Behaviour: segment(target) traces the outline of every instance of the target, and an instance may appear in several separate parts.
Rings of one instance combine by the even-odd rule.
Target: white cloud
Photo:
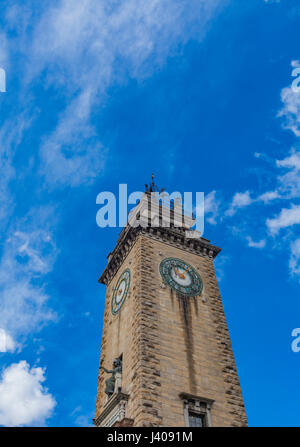
[[[297,152],[295,148],[292,148],[291,152],[289,156],[282,160],[278,160],[276,161],[276,165],[279,167],[283,167],[291,169],[296,169],[294,170],[300,171],[300,152]]]
[[[2,32],[0,30],[0,67],[4,69],[5,71],[8,69],[9,61],[9,56],[8,41],[6,35]]]
[[[93,426],[92,421],[93,416],[92,414],[88,415],[86,414],[82,414],[82,408],[83,407],[79,406],[72,411],[71,416],[75,418],[75,420],[74,421],[77,426],[84,427],[89,427]]]
[[[176,47],[179,42],[184,43],[192,37],[201,41],[207,28],[207,24],[223,1],[219,0],[192,0],[185,2],[178,0],[150,0],[146,2],[142,0],[129,0],[125,2],[118,1],[108,5],[106,1],[92,0],[86,0],[82,3],[75,0],[62,0],[46,9],[41,19],[34,30],[31,48],[33,65],[29,67],[31,77],[42,71],[46,66],[52,76],[50,81],[54,83],[60,82],[73,90],[85,87],[98,87],[103,91],[112,80],[116,81],[122,80],[119,75],[123,75],[121,65],[117,72],[114,64],[117,58],[123,60],[126,64],[125,71],[129,70],[131,76],[140,78],[146,76],[158,66],[163,64],[172,47]],[[143,65],[151,56],[151,63],[146,66]]]
[[[210,224],[215,225],[217,222],[217,218],[219,214],[219,210],[220,202],[221,201],[216,198],[216,191],[211,191],[210,193],[205,196],[205,204],[204,206],[205,218]]]
[[[54,398],[42,384],[45,380],[45,370],[39,367],[30,369],[29,364],[25,361],[21,361],[11,365],[3,371],[0,383],[0,425],[5,426],[39,426],[45,424],[46,419],[50,417],[54,408],[56,403]]]
[[[13,196],[8,185],[17,177],[13,165],[13,159],[15,151],[19,145],[26,130],[30,124],[31,120],[26,118],[22,112],[18,117],[14,116],[13,120],[8,119],[1,124],[0,133],[0,201],[1,205],[0,210],[0,226],[6,226],[9,218],[13,213],[15,204],[14,201]]]
[[[230,260],[230,256],[224,255],[221,253],[222,254],[218,255],[214,262],[216,275],[218,282],[220,282],[224,279],[225,275],[226,266]]]
[[[262,194],[255,200],[257,201],[261,201],[265,203],[268,203],[276,199],[279,199],[283,197],[275,190],[276,191],[269,191]]]
[[[277,115],[283,119],[283,127],[290,130],[294,133],[296,137],[300,137],[300,93],[294,89],[291,84],[291,86],[283,88],[281,92],[281,99],[283,104],[282,108]],[[292,61],[291,65],[294,67],[299,66],[297,61]]]
[[[9,352],[14,352],[16,348],[16,344],[11,335],[7,333],[4,329],[0,328],[0,352],[4,352],[2,353]]]
[[[266,223],[269,230],[272,235],[276,235],[280,230],[280,229],[292,226],[298,224],[300,224],[300,205],[292,205],[292,207],[288,209],[286,208],[281,209],[281,211],[278,216],[275,217],[270,219],[267,219]]]
[[[300,61],[298,60],[292,60],[291,62],[291,66],[294,67],[299,67],[300,65]]]
[[[291,245],[291,254],[289,262],[289,266],[291,274],[295,275],[300,277],[300,239],[296,239]]]
[[[96,130],[89,124],[94,92],[90,89],[85,89],[81,94],[72,101],[63,114],[56,129],[53,132],[43,143],[40,150],[41,162],[41,172],[46,178],[48,183],[52,183],[56,186],[66,183],[72,186],[76,186],[82,183],[88,183],[94,180],[97,175],[103,170],[106,151],[99,142],[95,141]]]
[[[288,171],[284,174],[275,176],[275,180],[277,184],[275,190],[267,191],[254,197],[251,197],[249,190],[243,193],[238,192],[234,196],[230,206],[226,213],[227,216],[233,216],[237,210],[256,203],[263,202],[264,204],[268,204],[276,200],[284,200],[300,196],[300,177],[299,173],[300,167],[300,152],[293,148],[288,156],[284,159],[275,161],[276,166],[281,169],[285,169]],[[262,154],[256,154],[256,158],[262,158]],[[273,160],[271,164],[275,164]]]
[[[75,424],[80,427],[93,427],[93,425],[92,421],[93,415],[79,415],[75,420]]]
[[[55,314],[47,307],[48,296],[45,291],[44,284],[44,275],[51,271],[56,257],[57,251],[52,239],[51,233],[46,230],[35,230],[23,222],[24,231],[15,231],[11,232],[4,245],[2,257],[0,263],[0,287],[1,301],[0,326],[15,339],[38,330],[48,322],[55,319]],[[40,214],[36,212],[35,216],[38,222],[43,226],[43,222],[40,218]]]
[[[248,245],[249,247],[258,248],[260,249],[265,247],[266,245],[266,240],[264,239],[261,240],[256,242],[249,236],[247,237]]]
[[[292,148],[290,153],[285,159],[276,161],[276,164],[279,168],[287,170],[285,174],[278,176],[279,187],[281,191],[282,195],[284,195],[288,198],[300,198],[300,151]]]
[[[232,200],[231,204],[229,208],[226,212],[226,215],[231,216],[235,214],[238,209],[243,208],[253,203],[253,199],[251,198],[250,193],[251,192],[247,191],[243,193],[237,192],[234,196]]]
[[[231,217],[236,214],[239,209],[244,208],[255,203],[263,202],[264,204],[268,204],[278,199],[282,199],[287,198],[280,190],[268,191],[261,194],[256,197],[252,197],[249,191],[242,193],[238,192],[234,194],[233,198],[229,207],[225,213],[225,215]],[[283,176],[282,178],[282,184],[283,182]]]
[[[108,150],[102,143],[96,124],[93,120],[95,110],[106,105],[110,86],[123,85],[131,78],[141,80],[148,77],[165,63],[169,56],[175,54],[177,49],[191,39],[201,41],[207,30],[210,22],[225,2],[221,0],[192,0],[185,2],[178,0],[134,0],[108,2],[104,0],[60,0],[56,2],[44,2],[40,4],[30,0],[24,5],[15,5],[11,3],[4,10],[6,34],[0,33],[0,61],[6,59],[9,52],[13,53],[15,62],[14,71],[19,73],[23,93],[20,97],[20,103],[15,105],[14,117],[8,120],[12,128],[16,128],[15,117],[18,107],[20,111],[27,110],[28,117],[34,114],[30,104],[35,103],[38,111],[39,104],[32,87],[40,85],[45,90],[49,88],[54,89],[61,104],[61,113],[53,118],[53,127],[42,137],[39,149],[40,163],[40,175],[45,176],[47,186],[58,187],[64,185],[77,186],[82,183],[92,182],[105,168]],[[0,179],[0,199],[9,197],[7,186],[14,172],[4,156],[1,161],[6,166],[0,166],[3,175]],[[4,217],[7,211],[2,207]],[[14,39],[10,38],[13,29]],[[34,5],[35,14],[31,13]],[[16,65],[20,59],[20,66]]]
[[[56,186],[67,184],[74,186],[93,180],[104,168],[107,151],[99,141],[96,129],[92,122],[92,112],[106,102],[109,87],[116,84],[121,85],[127,82],[130,77],[142,81],[163,65],[169,56],[190,39],[201,41],[206,32],[210,21],[224,1],[220,0],[192,0],[185,2],[178,0],[132,0],[108,3],[100,0],[86,0],[82,2],[75,0],[62,0],[51,4],[44,10],[31,35],[23,26],[22,42],[27,42],[26,55],[28,61],[24,78],[29,86],[33,79],[40,79],[42,74],[46,74],[46,87],[51,86],[63,93],[67,105],[56,126],[43,141],[40,149],[41,163],[41,174],[46,176],[47,183]],[[10,19],[10,26],[22,19],[22,10],[17,9],[8,15]]]
[[[266,208],[260,210],[260,213],[256,213],[257,225],[259,225],[259,215],[265,220],[267,230],[266,235],[257,241],[252,235],[247,236],[249,223],[248,219],[244,219],[243,224],[244,228],[241,230],[239,226],[239,233],[243,233],[248,243],[248,246],[263,249],[266,245],[268,236],[276,237],[282,229],[288,229],[285,234],[285,240],[291,243],[291,255],[289,263],[290,270],[293,275],[300,275],[299,256],[299,240],[295,236],[296,231],[300,222],[300,151],[297,141],[294,146],[284,158],[275,160],[262,153],[255,152],[254,155],[257,159],[264,160],[272,166],[277,168],[269,177],[271,180],[273,175],[274,188],[266,191],[250,195],[249,191],[242,193],[239,192],[235,194],[228,209],[225,213],[226,216],[233,216],[240,208],[244,208],[250,205],[268,205],[276,206],[277,210],[273,216],[266,217]],[[295,137],[300,137],[300,92],[298,92],[290,86],[285,88],[281,91],[281,95],[283,106],[277,115],[282,118],[284,127],[293,131]],[[290,63],[293,68],[300,67],[300,61],[295,60]],[[293,80],[292,73],[291,68],[291,80]],[[254,212],[258,210],[254,206]]]

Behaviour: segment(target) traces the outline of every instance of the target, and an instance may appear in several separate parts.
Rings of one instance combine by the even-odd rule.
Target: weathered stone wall
[[[179,395],[183,392],[214,400],[211,411],[213,426],[238,426],[246,424],[246,416],[228,331],[212,259],[207,256],[201,256],[162,242],[145,235],[140,235],[127,256],[121,267],[107,288],[106,304],[104,318],[104,329],[101,350],[104,366],[111,368],[113,359],[123,353],[123,371],[122,392],[129,394],[127,417],[134,420],[134,426],[184,426],[183,403]],[[190,298],[178,297],[176,293],[162,283],[159,271],[159,264],[165,257],[177,257],[189,263],[199,272],[205,286],[200,297]],[[130,293],[120,312],[114,317],[110,309],[113,289],[120,275],[126,267],[131,269],[131,280]],[[101,413],[106,397],[104,390],[106,374],[100,370],[96,410],[96,417]]]
[[[140,249],[141,241],[137,241],[129,253],[123,264],[107,287],[101,347],[101,360],[103,360],[103,365],[108,369],[112,369],[113,360],[123,354],[122,391],[132,396],[136,394],[137,382],[134,376],[139,355],[138,353],[139,339],[137,320],[140,284]],[[113,292],[119,277],[126,268],[129,268],[131,272],[131,282],[129,292],[125,302],[117,315],[113,315],[111,311],[111,303]],[[110,376],[103,371],[99,369],[95,419],[99,416],[106,402],[105,385],[105,380]],[[129,406],[131,412],[132,401],[130,399]]]
[[[152,244],[153,250],[153,268],[156,280],[156,289],[159,302],[159,309],[160,321],[159,326],[161,378],[161,389],[163,425],[168,426],[183,426],[183,404],[178,395],[182,392],[214,400],[211,411],[213,426],[240,426],[246,424],[246,416],[229,335],[212,259],[208,257],[198,256],[176,247],[171,246],[155,240]],[[167,286],[162,283],[159,272],[159,264],[166,257],[174,257],[182,259],[193,266],[201,276],[204,286],[201,296],[193,298],[184,298],[179,296]]]

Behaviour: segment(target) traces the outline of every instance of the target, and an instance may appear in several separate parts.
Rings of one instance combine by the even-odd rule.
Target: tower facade
[[[186,235],[192,223],[188,221],[184,226],[176,227],[176,217],[173,212],[173,223],[168,227],[161,225],[161,211],[159,225],[155,226],[148,225],[126,226],[121,233],[115,248],[108,258],[108,263],[99,280],[107,289],[106,295],[98,386],[94,424],[98,426],[166,426],[172,427],[193,426],[246,426],[247,422],[242,395],[213,262],[220,249],[203,238],[189,239]],[[140,204],[140,217],[149,206],[143,199]]]

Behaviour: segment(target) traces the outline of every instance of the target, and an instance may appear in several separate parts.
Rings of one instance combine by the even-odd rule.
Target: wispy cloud
[[[0,200],[1,204],[0,211],[0,227],[6,225],[10,216],[11,216],[14,210],[14,199],[10,187],[10,183],[16,179],[16,170],[13,163],[13,158],[21,142],[25,132],[30,125],[31,119],[26,118],[25,113],[21,113],[18,117],[13,116],[13,120],[8,118],[3,123],[0,129]]]
[[[247,191],[242,193],[240,192],[235,193],[230,206],[228,210],[226,211],[226,215],[231,216],[235,214],[237,210],[245,207],[249,205],[253,202],[253,199],[252,199],[249,191]]]
[[[72,411],[71,416],[75,418],[75,422],[76,426],[83,427],[91,427],[93,426],[92,422],[93,414],[82,414],[83,409],[81,408],[83,407],[79,406]]]
[[[6,70],[7,70],[9,63],[9,48],[8,40],[6,34],[2,31],[0,31],[0,67],[5,69]]]
[[[150,0],[146,2],[142,0],[117,1],[109,4],[105,1],[91,0],[61,0],[54,3],[46,2],[42,11],[40,7],[33,18],[30,14],[28,6],[7,8],[6,13],[9,29],[17,28],[17,37],[10,46],[11,53],[17,52],[17,48],[26,53],[26,65],[19,67],[25,89],[32,85],[33,81],[42,84],[42,88],[54,88],[65,104],[64,110],[60,114],[56,125],[42,140],[40,151],[41,166],[40,171],[46,178],[48,185],[52,183],[56,188],[64,185],[77,186],[82,183],[90,182],[103,170],[108,149],[103,146],[92,119],[92,112],[103,105],[107,100],[108,90],[112,85],[122,85],[132,78],[139,80],[149,77],[156,69],[164,64],[170,54],[176,52],[177,47],[185,43],[190,39],[201,41],[207,30],[211,19],[226,1],[222,0],[192,0],[185,2],[178,0]]]
[[[1,302],[0,326],[14,337],[23,336],[41,328],[48,322],[55,319],[55,313],[46,305],[49,297],[45,291],[44,276],[51,271],[57,252],[51,233],[46,230],[40,230],[32,229],[29,224],[26,231],[15,230],[10,234],[5,243],[3,253],[0,264],[0,280]],[[37,213],[36,218],[41,217]]]
[[[213,225],[217,225],[217,219],[219,215],[219,210],[221,202],[217,197],[217,195],[216,191],[211,191],[210,193],[205,196],[205,217],[206,221]]]
[[[263,248],[266,246],[266,240],[264,239],[258,241],[254,241],[250,236],[247,236],[248,246],[250,247],[262,249]]]
[[[277,166],[285,171],[285,173],[278,176],[278,181],[280,190],[282,195],[290,199],[296,198],[300,198],[300,151],[292,148],[290,153],[285,159],[281,160],[277,160]]]
[[[230,256],[221,254],[216,258],[214,263],[215,265],[215,269],[216,275],[218,282],[221,282],[224,278],[225,276],[226,266],[230,260]]]
[[[283,121],[283,127],[292,131],[296,137],[300,137],[300,96],[299,92],[295,91],[291,84],[290,86],[283,88],[281,92],[281,98],[283,105],[282,109],[278,113],[278,117],[281,117]],[[292,67],[300,66],[299,61],[292,61],[291,64]]]
[[[95,138],[97,134],[95,128],[89,122],[91,110],[91,104],[93,92],[86,88],[79,96],[74,99],[63,114],[56,129],[46,138],[40,149],[41,164],[40,169],[41,174],[45,176],[47,183],[57,187],[63,184],[67,184],[71,186],[77,186],[83,183],[90,183],[104,170],[106,150]]]
[[[266,223],[269,230],[272,235],[276,235],[281,229],[293,226],[294,225],[300,224],[300,205],[294,205],[290,208],[283,208],[277,216],[271,219],[267,219]]]
[[[267,245],[268,239],[274,240],[279,233],[284,230],[288,231],[286,237],[291,246],[291,254],[289,264],[291,274],[295,276],[300,275],[299,262],[299,240],[297,237],[300,221],[300,152],[297,139],[300,137],[300,92],[295,91],[291,86],[282,89],[281,96],[283,106],[277,116],[283,120],[282,123],[284,128],[291,130],[296,138],[296,142],[289,152],[284,158],[275,160],[256,151],[254,155],[257,159],[263,160],[271,165],[273,169],[270,178],[273,178],[274,188],[270,190],[255,193],[248,191],[235,193],[228,208],[224,214],[227,218],[234,217],[237,211],[246,209],[249,215],[249,220],[244,212],[245,219],[243,223],[246,228],[243,233],[248,232],[245,237],[249,247],[253,247],[259,249],[263,249]],[[260,234],[265,226],[263,237],[257,241],[257,235],[253,237],[248,231],[250,227],[253,228],[252,221],[254,211],[257,223],[255,229],[260,228]],[[300,67],[299,61],[291,61],[292,67]],[[272,216],[271,213],[266,206],[272,206]],[[258,206],[260,206],[260,212],[257,213]],[[252,205],[252,210],[247,209]],[[243,230],[239,229],[239,235]],[[251,222],[252,225],[246,225]]]
[[[253,200],[252,204],[254,201],[259,202],[269,203],[274,200],[283,198],[283,196],[276,190],[272,191],[268,191],[258,196],[257,199]]]
[[[291,274],[296,276],[300,278],[300,239],[296,239],[291,245],[291,253],[289,263],[290,270]]]

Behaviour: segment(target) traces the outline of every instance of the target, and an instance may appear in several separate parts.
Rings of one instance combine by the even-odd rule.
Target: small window
[[[185,426],[190,427],[212,427],[211,408],[214,402],[212,399],[196,396],[183,392],[178,395],[183,401],[183,413]]]
[[[192,427],[204,427],[206,426],[205,419],[205,415],[191,412],[189,412],[189,426]]]

